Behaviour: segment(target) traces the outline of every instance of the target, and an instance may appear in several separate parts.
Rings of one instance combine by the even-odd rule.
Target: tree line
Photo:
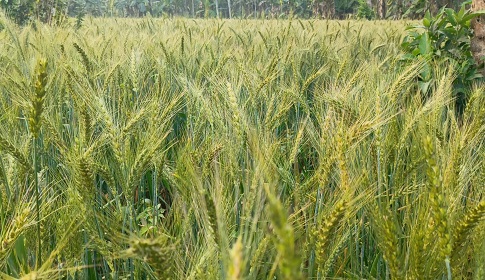
[[[85,15],[100,16],[143,17],[149,14],[156,17],[163,16],[180,16],[196,18],[286,18],[290,17],[305,18],[322,18],[337,19],[352,18],[385,19],[420,18],[428,11],[432,14],[437,13],[440,8],[445,7],[456,9],[465,2],[471,2],[462,0],[0,0],[1,6],[14,20],[21,24],[33,19],[37,19],[50,23],[61,20],[67,16],[74,17],[81,17]]]

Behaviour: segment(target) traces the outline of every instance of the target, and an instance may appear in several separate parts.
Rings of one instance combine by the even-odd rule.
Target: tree
[[[352,14],[355,12],[359,5],[359,1],[357,0],[337,0],[339,1],[334,1],[336,14],[341,18],[345,18],[347,15]]]
[[[33,19],[37,19],[45,23],[53,24],[59,23],[65,15],[67,4],[64,0],[0,0],[0,7],[6,10],[6,14],[14,20],[17,24],[24,25]]]
[[[33,17],[35,5],[35,0],[7,0],[5,1],[0,1],[0,6],[5,10],[7,15],[14,20],[17,24],[24,25]]]
[[[485,15],[483,15],[472,20],[472,27],[474,31],[474,36],[471,42],[471,49],[476,62],[480,64],[484,63],[485,55]],[[485,11],[485,0],[473,0],[472,5],[472,11],[475,12],[481,11]],[[482,74],[485,74],[485,69],[482,65]]]

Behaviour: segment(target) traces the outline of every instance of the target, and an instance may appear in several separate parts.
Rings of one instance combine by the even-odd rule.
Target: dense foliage
[[[238,0],[39,0],[1,0],[0,4],[18,23],[24,23],[30,19],[37,17],[45,22],[53,22],[53,17],[67,14],[74,17],[86,14],[96,16],[119,16],[138,17],[148,15],[157,16],[170,16],[231,18],[287,18],[291,17],[306,18],[347,18],[351,17],[372,19],[377,18],[390,18],[394,19],[407,18],[421,18],[427,10],[434,14],[442,7],[457,9],[466,1],[458,0],[394,0],[390,1],[382,0]]]
[[[479,70],[483,65],[477,65],[473,57],[471,50],[471,38],[473,34],[471,27],[471,20],[485,13],[474,13],[467,11],[463,5],[458,12],[447,8],[441,9],[439,13],[433,18],[428,11],[423,20],[421,25],[409,26],[409,33],[404,39],[402,46],[405,52],[403,56],[403,60],[413,60],[425,58],[427,61],[420,73],[418,84],[422,92],[428,92],[429,87],[435,77],[434,76],[432,64],[438,64],[442,67],[449,65],[456,67],[456,76],[453,83],[454,92],[460,112],[463,110],[466,104],[468,89],[475,79],[482,79],[483,77]]]
[[[0,229],[0,279],[300,279],[485,279],[484,185],[485,181],[485,103],[484,87],[474,80],[469,90],[470,101],[459,120],[456,114],[453,91],[457,68],[452,65],[429,64],[427,58],[419,57],[403,66],[400,57],[405,22],[334,21],[131,19],[87,19],[80,27],[69,21],[62,27],[38,24],[21,29],[2,17],[0,24]],[[425,92],[417,88],[415,82],[425,67],[431,67],[434,77]]]

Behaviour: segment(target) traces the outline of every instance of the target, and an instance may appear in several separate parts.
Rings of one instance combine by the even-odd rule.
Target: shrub
[[[370,20],[375,18],[375,13],[374,11],[368,4],[365,0],[360,0],[359,2],[359,6],[357,10],[357,17],[362,19],[366,19]]]
[[[472,82],[483,77],[479,72],[476,64],[473,58],[470,45],[470,40],[473,35],[473,31],[470,25],[471,20],[481,15],[481,13],[474,13],[465,9],[464,4],[458,12],[448,8],[444,8],[433,18],[428,11],[422,21],[422,25],[411,26],[407,28],[408,34],[404,39],[402,46],[404,51],[403,60],[415,60],[419,58],[424,58],[428,61],[420,72],[419,81],[419,88],[422,93],[428,93],[430,86],[434,80],[435,74],[431,65],[433,63],[444,66],[450,64],[454,65],[456,73],[456,78],[453,83],[453,87],[454,93],[457,99],[457,107],[464,107],[466,100],[466,93]]]

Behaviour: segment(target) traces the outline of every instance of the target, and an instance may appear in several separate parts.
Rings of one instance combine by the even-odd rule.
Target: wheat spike
[[[485,216],[485,200],[482,200],[476,207],[472,209],[459,221],[458,225],[455,230],[453,238],[453,252],[457,252],[459,248],[468,238],[471,232],[478,224],[481,220],[481,218]]]
[[[43,59],[40,59],[36,71],[35,90],[33,98],[31,101],[32,105],[29,118],[29,128],[34,138],[38,137],[41,127],[41,123],[42,115],[44,108],[43,104],[45,99],[47,82],[47,61]]]

